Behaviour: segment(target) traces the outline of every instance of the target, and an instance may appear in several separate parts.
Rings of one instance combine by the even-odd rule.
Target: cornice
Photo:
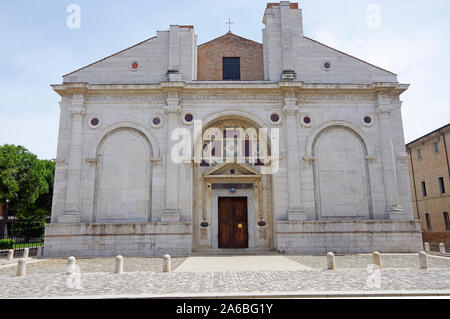
[[[55,92],[62,96],[77,94],[102,93],[127,94],[158,94],[170,92],[189,93],[214,91],[219,89],[221,92],[234,91],[247,91],[251,90],[258,91],[269,91],[282,93],[287,92],[295,92],[300,94],[308,92],[349,93],[371,93],[376,94],[380,92],[393,95],[399,95],[408,89],[409,84],[401,84],[397,82],[376,82],[369,84],[358,84],[306,83],[298,81],[284,81],[280,82],[258,81],[213,81],[209,82],[203,81],[195,82],[163,82],[156,84],[91,84],[83,82],[56,84],[51,86]]]

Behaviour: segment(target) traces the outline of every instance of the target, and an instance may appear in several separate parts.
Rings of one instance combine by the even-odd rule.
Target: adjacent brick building
[[[450,208],[450,186],[449,182],[450,172],[449,157],[450,143],[450,124],[448,124],[420,138],[413,141],[406,145],[407,150],[410,156],[409,167],[414,213],[417,219],[421,219],[421,225],[423,232],[423,240],[434,245],[444,242],[447,246],[450,245],[450,222],[449,218]]]

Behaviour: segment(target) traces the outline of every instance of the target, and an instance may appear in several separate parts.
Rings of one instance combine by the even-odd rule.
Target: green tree
[[[25,147],[6,144],[0,147],[0,205],[5,206],[7,200],[9,200],[9,210],[14,210],[26,214],[32,214],[34,205],[39,196],[49,192],[49,186],[46,179],[47,170],[45,162],[39,160],[36,155],[29,152]],[[2,226],[6,235],[7,216],[4,217]]]
[[[53,192],[54,179],[55,169],[55,163],[50,160],[40,160],[44,165],[45,169],[44,173],[44,177],[48,186],[48,191],[41,193],[35,202],[27,211],[44,216],[49,216],[51,212]]]
[[[43,216],[38,214],[33,215],[17,214],[14,222],[12,225],[12,232],[15,237],[21,237],[25,238],[25,242],[29,242],[29,238],[42,238],[44,233],[45,225],[45,221]]]

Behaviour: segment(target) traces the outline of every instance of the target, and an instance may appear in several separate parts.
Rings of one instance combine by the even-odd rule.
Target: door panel
[[[247,199],[246,197],[220,197],[218,201],[218,214],[219,230],[218,232],[219,248],[248,248],[248,244]]]

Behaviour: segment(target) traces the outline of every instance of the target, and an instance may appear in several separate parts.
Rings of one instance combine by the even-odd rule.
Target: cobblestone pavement
[[[15,267],[0,269],[0,298],[49,297],[118,296],[155,295],[166,296],[172,294],[188,294],[209,295],[257,293],[269,294],[284,293],[288,294],[297,293],[339,292],[396,291],[450,291],[450,258],[428,256],[430,263],[434,268],[426,270],[418,269],[417,255],[382,255],[384,268],[379,271],[368,270],[367,265],[371,263],[371,255],[336,256],[338,269],[333,271],[323,270],[326,256],[289,256],[289,258],[315,269],[303,269],[292,271],[274,271],[181,272],[162,273],[162,258],[125,258],[124,262],[126,274],[112,274],[114,262],[113,258],[78,259],[77,263],[81,266],[81,274],[65,275],[65,259],[51,259],[29,265],[27,275],[23,277],[15,277]],[[174,269],[183,262],[185,258],[172,258]]]
[[[382,254],[382,268],[418,268],[419,266],[418,254]],[[335,259],[337,269],[344,269],[365,268],[374,261],[371,254],[361,254],[359,255],[352,255],[336,256]],[[326,269],[327,262],[326,261],[326,256],[285,256],[288,258],[309,267],[316,269]],[[450,268],[450,258],[432,256],[428,255],[429,268]]]

